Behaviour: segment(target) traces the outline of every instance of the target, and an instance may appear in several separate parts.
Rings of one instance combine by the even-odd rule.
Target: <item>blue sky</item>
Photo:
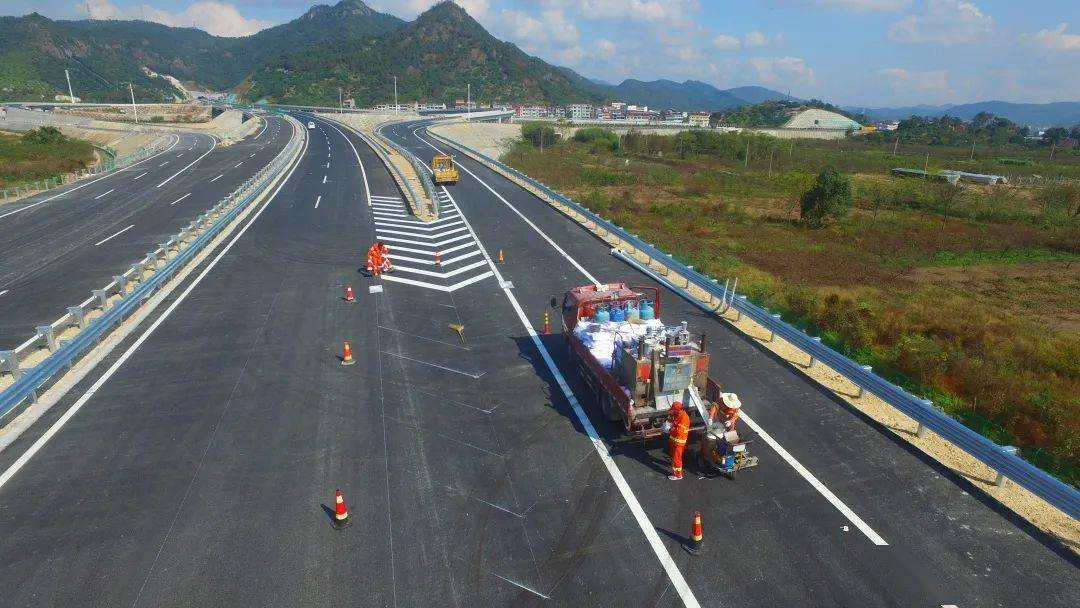
[[[803,97],[818,97],[835,103],[880,106],[956,103],[994,99],[1035,102],[1080,100],[1080,0],[457,0],[471,14],[497,36],[551,62],[571,67],[587,76],[619,83],[623,78],[701,80],[723,88],[755,83]],[[295,18],[310,8],[311,0],[86,0],[0,0],[0,14],[23,14],[35,10],[53,18],[84,18],[88,11],[96,18],[144,18],[173,25],[193,25],[219,35],[242,35]],[[371,7],[409,19],[433,4],[433,0],[367,0]]]

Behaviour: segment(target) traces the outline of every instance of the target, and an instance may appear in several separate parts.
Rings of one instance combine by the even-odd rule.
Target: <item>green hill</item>
[[[339,86],[364,106],[393,99],[393,78],[398,76],[398,100],[452,101],[466,96],[466,83],[472,84],[473,98],[487,101],[560,102],[598,100],[602,96],[575,83],[561,70],[523,52],[515,45],[497,40],[462,9],[452,2],[443,2],[423,13],[416,20],[377,38],[344,38],[332,45],[285,54],[265,65],[254,74],[251,96],[283,102],[336,104]]]

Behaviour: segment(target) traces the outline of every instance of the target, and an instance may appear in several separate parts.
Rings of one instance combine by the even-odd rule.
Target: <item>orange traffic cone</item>
[[[441,256],[439,250],[435,250],[434,255],[434,264],[437,266],[441,265]]]
[[[500,248],[498,252],[498,263],[502,265],[505,261],[504,253],[503,249]]]
[[[347,285],[345,291],[344,299],[349,302],[354,302],[355,298],[353,290],[351,285]]]
[[[352,354],[352,350],[349,342],[345,340],[343,347],[342,358],[341,365],[351,365],[355,364]]]
[[[335,489],[335,512],[333,525],[336,529],[343,529],[349,525],[348,517],[349,518],[347,507],[340,489]]]
[[[687,548],[688,552],[694,555],[701,553],[703,549],[703,533],[701,513],[699,511],[695,511],[690,540],[690,544]]]
[[[549,314],[546,310],[544,313],[544,334],[550,336],[551,330]]]

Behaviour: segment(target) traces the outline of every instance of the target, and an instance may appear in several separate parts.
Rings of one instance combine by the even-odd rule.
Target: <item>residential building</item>
[[[688,122],[692,127],[701,128],[710,128],[710,113],[706,112],[702,112],[700,113],[691,113],[688,117]]]

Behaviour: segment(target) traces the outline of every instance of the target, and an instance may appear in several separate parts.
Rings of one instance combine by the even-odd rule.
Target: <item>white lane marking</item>
[[[99,246],[120,235],[134,227],[134,224],[127,227],[100,241],[94,244],[95,246]]]
[[[148,172],[143,172],[143,173],[133,178],[133,181],[136,181],[140,179],[146,175],[147,173]]]
[[[314,208],[318,208],[321,201],[321,195],[319,195],[316,200],[314,206]]]
[[[327,162],[326,167],[328,170],[330,167],[330,162]]]
[[[209,179],[210,183],[212,183],[223,177],[223,174],[222,174],[215,177],[210,180]]]
[[[253,141],[257,140],[266,130],[268,125],[268,121],[267,120],[263,120],[263,126],[259,133],[251,140]]]
[[[10,291],[7,289],[0,291],[0,296],[2,296]]]
[[[562,393],[570,404],[580,425],[586,432],[596,451],[669,578],[671,583],[687,608],[699,608],[700,604],[660,537],[620,470],[610,455],[608,448],[603,442],[547,349],[541,341],[532,324],[504,279],[463,213],[462,217],[477,243],[481,245],[483,255],[500,285],[504,294],[514,309],[549,371],[556,380]]]
[[[111,189],[95,197],[94,196],[94,200],[97,200],[113,192],[116,189]]]
[[[181,153],[177,155],[176,158],[180,158],[184,156],[184,153]]]
[[[327,181],[327,175],[324,175],[322,182],[324,185]]]
[[[813,487],[817,490],[876,545],[885,546],[889,544],[823,484],[803,465],[797,460],[743,412],[742,416],[746,419],[747,423],[790,465]],[[568,259],[591,281],[598,284],[594,278],[555,244],[552,240],[486,183],[465,167],[457,165],[469,174],[502,201],[546,240],[561,254]],[[418,136],[416,137],[437,151],[435,147]]]
[[[187,193],[178,199],[169,204],[171,205],[170,206],[174,205],[179,202],[185,199],[191,195],[191,193]]]
[[[237,168],[242,165],[244,161],[241,161],[234,165],[234,168]]]
[[[743,411],[741,418],[757,433],[759,437],[771,447],[812,486],[876,545],[881,546],[888,546],[887,542],[862,519],[834,494],[803,465],[790,454],[763,429]]]
[[[177,138],[175,142],[167,148],[156,154],[143,160],[113,172],[107,173],[101,177],[64,191],[46,199],[37,202],[0,215],[0,219],[19,213],[51,201],[78,190],[118,174],[125,172],[160,155],[172,149],[181,140],[178,136],[172,135]]]
[[[159,165],[159,169],[161,167],[167,166],[169,163],[169,161],[165,161]]]
[[[216,148],[217,142],[216,138],[212,138],[212,145],[210,149],[187,165],[156,186],[158,188],[162,187],[179,175],[190,168],[200,160],[212,152]],[[192,150],[194,147],[193,143]]]
[[[365,193],[367,200],[367,204],[371,206],[371,195],[366,170],[360,158],[357,150],[350,139],[339,129],[331,123],[327,123],[345,139],[354,153],[361,170]]]
[[[517,215],[563,257],[571,263],[576,268],[591,282],[595,285],[601,285],[601,283],[573,258],[568,254],[530,220],[496,191],[459,162],[458,167],[463,170],[475,179],[495,196]],[[444,154],[441,150],[422,138],[414,131],[414,135],[421,141],[441,154]]]
[[[301,163],[298,160],[263,205],[206,267],[162,314],[147,329],[90,387],[60,418],[0,475],[0,490],[4,487],[48,442],[96,393],[156,330],[216,266],[261,215],[273,200]],[[299,157],[302,158],[307,148],[307,140]]]
[[[253,158],[255,155],[255,153],[252,153],[249,157],[249,158]]]

